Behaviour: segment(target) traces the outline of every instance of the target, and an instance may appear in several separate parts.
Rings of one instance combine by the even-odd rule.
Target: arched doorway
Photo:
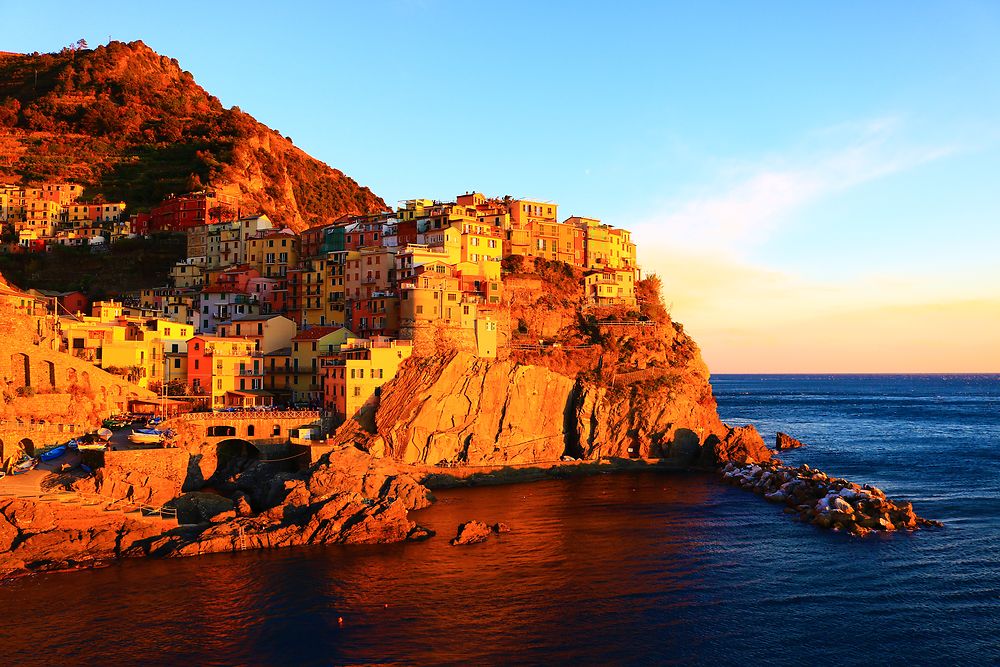
[[[18,444],[22,451],[29,456],[35,456],[35,446],[32,440],[27,438],[23,438]]]
[[[249,441],[239,438],[230,438],[221,441],[216,445],[217,463],[216,474],[224,478],[240,471],[249,463],[260,460],[260,451]]]

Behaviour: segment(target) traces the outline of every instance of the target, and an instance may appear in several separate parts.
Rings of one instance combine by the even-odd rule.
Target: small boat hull
[[[151,431],[133,430],[131,434],[128,436],[128,440],[136,444],[157,444],[161,442],[163,438],[163,433],[158,431]]]
[[[44,462],[52,461],[60,457],[67,452],[67,445],[60,445],[40,455],[39,458]]]

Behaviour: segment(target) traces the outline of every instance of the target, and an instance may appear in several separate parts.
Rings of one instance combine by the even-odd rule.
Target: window
[[[198,359],[194,360],[194,370],[199,370],[200,363]]]
[[[416,308],[416,313],[419,314],[423,314],[423,305],[417,305]]]
[[[221,390],[223,382],[221,378],[220,377],[217,381],[217,389]]]
[[[353,395],[358,398],[361,394],[361,389],[358,385],[353,388]]]

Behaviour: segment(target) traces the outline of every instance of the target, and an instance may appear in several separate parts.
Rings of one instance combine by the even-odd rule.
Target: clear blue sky
[[[799,348],[779,336],[766,346],[762,340],[778,330],[829,331],[831,312],[865,321],[896,308],[979,302],[960,329],[998,326],[991,310],[1000,299],[1000,2],[532,2],[160,3],[0,2],[6,31],[0,49],[50,52],[83,37],[93,46],[109,40],[142,40],[161,53],[176,58],[209,91],[283,133],[311,154],[346,172],[389,201],[419,196],[446,198],[469,189],[558,201],[564,214],[592,215],[635,230],[644,264],[666,278],[668,297],[718,370],[1000,370],[1000,337],[976,339],[967,355],[928,361],[935,338],[912,333],[920,319],[896,320],[883,335],[886,352],[902,349],[887,367],[857,355],[864,338],[832,350],[833,340]],[[761,368],[743,360],[769,359]]]

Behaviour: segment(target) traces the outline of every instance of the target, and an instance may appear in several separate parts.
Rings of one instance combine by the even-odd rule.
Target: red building
[[[129,233],[134,235],[143,236],[150,234],[151,217],[151,213],[139,213],[137,214],[133,214],[129,219]]]
[[[150,232],[183,232],[190,228],[215,222],[222,219],[238,217],[238,200],[231,196],[209,191],[202,191],[168,198],[151,210]]]
[[[87,296],[79,291],[73,291],[60,294],[57,298],[60,306],[64,312],[73,313],[88,313],[90,310],[90,302]]]

